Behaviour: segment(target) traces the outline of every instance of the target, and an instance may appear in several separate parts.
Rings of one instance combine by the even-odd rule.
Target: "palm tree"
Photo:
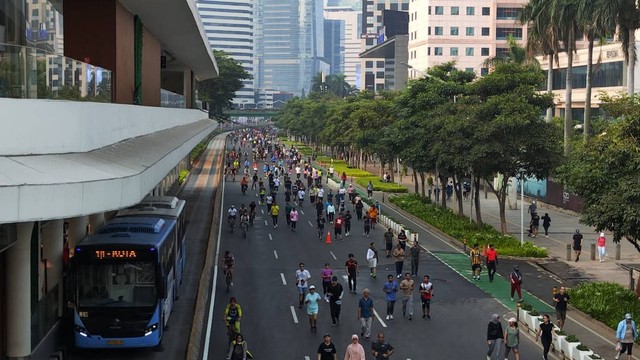
[[[607,29],[607,32],[613,34],[617,27],[619,40],[620,40],[627,65],[627,91],[628,95],[634,94],[634,79],[635,73],[634,69],[636,60],[635,41],[635,30],[640,28],[640,11],[635,0],[599,0],[597,6],[598,10],[595,15],[595,20],[603,29]]]
[[[507,36],[507,43],[509,52],[505,54],[501,54],[487,58],[482,62],[482,66],[486,68],[495,68],[496,65],[504,63],[515,63],[519,65],[528,66],[539,67],[540,65],[536,59],[527,55],[527,51],[518,43],[512,35]]]
[[[528,54],[531,56],[541,53],[548,58],[549,65],[547,71],[547,91],[550,95],[553,90],[553,62],[559,63],[558,54],[560,52],[559,29],[558,24],[552,21],[550,12],[552,3],[547,0],[531,0],[522,9],[518,16],[518,20],[523,24],[529,24],[526,48]],[[553,107],[547,108],[546,119],[547,122],[551,122],[553,115]]]

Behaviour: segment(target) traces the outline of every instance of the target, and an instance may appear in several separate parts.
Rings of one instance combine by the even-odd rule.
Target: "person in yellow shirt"
[[[277,228],[278,224],[279,206],[274,202],[271,207],[270,211],[272,218],[273,227],[276,228]]]
[[[470,252],[471,267],[473,275],[473,279],[475,280],[479,280],[480,278],[481,266],[481,255],[478,244],[474,244],[473,248]]]

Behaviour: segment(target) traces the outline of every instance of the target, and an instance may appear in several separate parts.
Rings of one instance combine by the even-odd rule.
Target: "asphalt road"
[[[361,235],[362,222],[353,221],[352,236],[327,244],[318,240],[315,226],[315,211],[307,202],[303,205],[297,232],[287,229],[284,214],[282,190],[277,199],[282,209],[278,228],[272,227],[270,216],[266,216],[266,206],[259,207],[256,219],[247,239],[242,239],[240,233],[231,234],[225,226],[222,231],[220,253],[228,248],[236,257],[236,269],[233,288],[227,294],[220,271],[216,283],[212,338],[207,359],[225,359],[228,348],[223,316],[224,308],[230,296],[235,296],[243,309],[242,333],[256,359],[317,359],[316,351],[324,332],[329,332],[338,349],[338,357],[342,359],[351,334],[361,332],[356,307],[363,288],[369,288],[379,319],[374,319],[372,337],[379,331],[384,331],[386,340],[397,349],[391,359],[484,359],[486,348],[486,327],[492,313],[499,313],[505,318],[514,316],[509,310],[445,264],[428,254],[421,257],[420,274],[430,275],[436,291],[432,302],[432,320],[421,319],[417,289],[414,298],[415,315],[412,321],[402,318],[400,302],[395,306],[395,320],[384,321],[386,307],[382,289],[387,274],[394,273],[393,260],[384,258],[383,250],[377,279],[370,278],[365,256],[369,241],[375,241],[378,249],[382,249],[383,229],[379,227],[372,231],[370,240]],[[298,309],[298,298],[294,280],[298,262],[304,262],[312,277],[309,283],[321,289],[320,269],[329,262],[346,290],[342,307],[341,324],[336,328],[331,327],[328,303],[320,303],[317,334],[310,331],[305,309]],[[258,199],[250,190],[244,197],[238,182],[226,182],[223,209]],[[348,293],[344,265],[348,253],[354,253],[361,267],[357,295]],[[521,336],[521,360],[541,358],[541,349],[526,336]],[[429,234],[421,235],[421,242],[429,250],[443,252],[455,250]],[[370,343],[362,340],[369,359],[373,358],[369,353]]]

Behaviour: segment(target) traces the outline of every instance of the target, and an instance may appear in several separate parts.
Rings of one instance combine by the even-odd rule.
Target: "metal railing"
[[[26,99],[55,99],[106,102],[112,102],[112,72],[96,66],[63,56],[52,54],[37,48],[12,45],[0,43],[0,97]]]
[[[176,108],[185,108],[185,99],[184,95],[182,95],[169,91],[170,90],[161,89],[161,107]]]

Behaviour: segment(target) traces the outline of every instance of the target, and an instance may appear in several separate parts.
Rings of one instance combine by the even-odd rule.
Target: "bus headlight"
[[[145,331],[145,332],[144,336],[148,336],[152,334],[154,331],[158,329],[158,323],[157,323],[148,327]]]
[[[76,332],[78,332],[81,336],[88,337],[88,333],[86,329],[83,327],[76,325],[75,328]]]

